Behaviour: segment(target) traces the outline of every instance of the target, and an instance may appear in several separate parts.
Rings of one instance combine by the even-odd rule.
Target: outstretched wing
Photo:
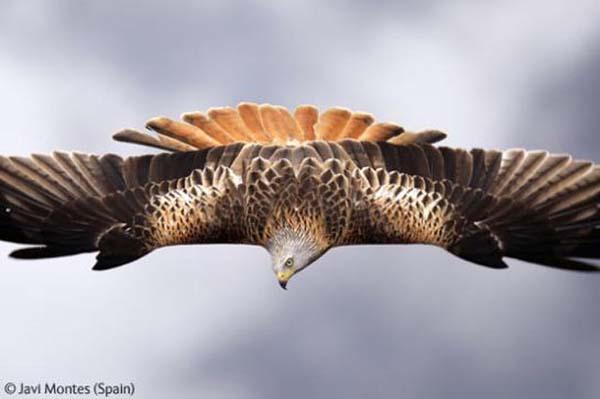
[[[212,167],[206,154],[179,154],[129,158],[125,160],[113,155],[101,156],[57,153],[52,156],[35,155],[30,158],[0,158],[0,205],[3,212],[0,217],[0,239],[35,246],[15,251],[13,257],[30,259],[99,251],[97,269],[104,269],[130,262],[161,246],[205,242],[238,242],[242,240],[234,215],[241,211],[236,190],[239,178],[225,166]]]
[[[99,267],[109,267],[132,260],[157,246],[190,242],[192,235],[197,242],[215,239],[230,242],[243,241],[234,223],[224,223],[238,205],[236,188],[243,173],[254,160],[261,158],[273,164],[285,159],[296,173],[303,160],[312,159],[323,165],[336,161],[356,175],[368,197],[356,204],[361,223],[352,222],[359,233],[343,235],[348,242],[427,242],[441,245],[463,258],[494,267],[503,266],[501,256],[509,256],[555,267],[592,269],[584,263],[572,261],[573,257],[600,258],[599,210],[600,172],[592,163],[572,160],[569,156],[519,150],[505,152],[440,148],[427,144],[441,137],[434,132],[420,134],[402,133],[386,124],[360,123],[371,119],[339,111],[327,111],[319,116],[309,107],[297,111],[291,124],[289,115],[277,107],[249,105],[238,109],[212,112],[207,119],[194,114],[187,117],[190,123],[182,125],[160,119],[151,124],[161,135],[157,140],[147,135],[123,133],[121,139],[155,145],[179,152],[128,158],[57,153],[51,156],[0,158],[0,239],[36,245],[32,248],[15,252],[13,256],[27,258],[46,257],[101,250]],[[198,232],[184,222],[191,202],[203,214]],[[240,118],[252,134],[233,123]],[[206,177],[188,177],[196,170],[202,170]],[[209,133],[205,143],[196,128]],[[330,140],[310,140],[313,136]],[[207,178],[219,174],[217,181]],[[215,144],[242,140],[225,145]],[[224,130],[229,136],[219,135]]]
[[[600,168],[590,162],[576,161],[565,155],[552,155],[542,151],[531,152],[512,150],[504,152],[476,150],[469,151],[420,145],[388,148],[384,157],[386,166],[379,170],[364,168],[360,173],[369,196],[368,234],[364,235],[364,242],[418,242],[438,245],[465,259],[491,267],[505,267],[501,257],[507,256],[553,267],[578,270],[600,270],[594,266],[572,258],[600,258]]]

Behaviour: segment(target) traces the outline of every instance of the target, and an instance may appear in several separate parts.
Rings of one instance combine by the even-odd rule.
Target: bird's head
[[[310,229],[294,228],[287,226],[276,231],[268,242],[267,248],[271,255],[273,271],[281,287],[286,290],[287,284],[291,277],[304,269],[325,253],[332,246],[323,239],[323,236]]]

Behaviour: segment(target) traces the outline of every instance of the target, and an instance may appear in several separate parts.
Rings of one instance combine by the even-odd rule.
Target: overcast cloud
[[[104,273],[92,272],[93,255],[26,263],[3,258],[0,270],[0,382],[136,382],[138,398],[404,397],[411,398],[600,398],[600,277],[552,270],[512,260],[508,272],[479,268],[429,246],[336,248],[291,282],[287,293],[276,286],[266,251],[251,247],[214,246],[163,249],[127,267]],[[146,118],[247,101],[268,102],[291,106],[310,102],[322,107],[340,105],[372,112],[380,119],[395,121],[411,129],[434,127],[449,132],[448,146],[505,148],[510,147],[545,148],[599,161],[600,91],[600,6],[597,1],[449,2],[442,1],[368,2],[254,1],[104,2],[13,0],[0,4],[0,110],[3,130],[0,154],[24,154],[58,149],[139,154],[142,150],[111,142],[110,135],[124,126],[141,127]],[[0,253],[7,255],[16,246],[2,243]]]

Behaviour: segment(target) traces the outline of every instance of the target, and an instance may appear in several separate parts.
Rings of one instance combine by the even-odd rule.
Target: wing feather
[[[155,211],[170,206],[174,215],[191,199],[203,195],[219,196],[211,185],[223,176],[233,176],[221,187],[227,198],[241,180],[257,203],[244,205],[258,214],[248,216],[248,223],[261,223],[268,214],[267,199],[283,193],[277,200],[290,202],[292,193],[302,193],[312,201],[320,201],[315,191],[320,184],[319,192],[329,208],[349,209],[362,202],[353,197],[357,181],[366,188],[355,195],[378,195],[375,210],[381,215],[384,208],[391,212],[401,204],[405,209],[395,215],[411,218],[421,235],[470,260],[496,267],[502,266],[501,255],[559,265],[570,256],[600,257],[600,250],[593,250],[593,244],[600,244],[600,170],[590,162],[576,161],[565,155],[553,155],[543,151],[510,150],[506,151],[463,150],[430,145],[445,135],[438,131],[406,132],[396,124],[376,122],[371,115],[334,107],[321,114],[312,106],[301,106],[292,114],[283,107],[244,103],[235,108],[215,108],[203,113],[184,114],[182,123],[162,117],[150,120],[147,127],[159,133],[155,138],[131,131],[119,132],[117,139],[145,144],[179,152],[122,159],[114,155],[98,156],[57,152],[50,156],[0,157],[0,206],[9,212],[0,216],[0,239],[49,246],[21,252],[22,256],[64,254],[96,249],[101,236],[107,233],[104,250],[119,242],[129,250],[144,242],[139,235],[149,234],[148,216],[144,210],[153,203]],[[347,234],[348,215],[340,213],[335,218],[325,215],[333,230]],[[119,264],[113,253],[105,265]],[[438,227],[437,231],[427,231],[429,221]]]

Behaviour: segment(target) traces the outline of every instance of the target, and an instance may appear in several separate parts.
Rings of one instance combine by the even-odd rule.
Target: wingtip
[[[103,271],[113,269],[124,265],[134,261],[140,257],[124,257],[98,256],[96,262],[92,268],[93,271]]]
[[[26,260],[44,259],[75,255],[86,251],[81,251],[77,249],[66,249],[55,248],[44,246],[32,246],[18,249],[13,251],[8,256],[13,259]]]

